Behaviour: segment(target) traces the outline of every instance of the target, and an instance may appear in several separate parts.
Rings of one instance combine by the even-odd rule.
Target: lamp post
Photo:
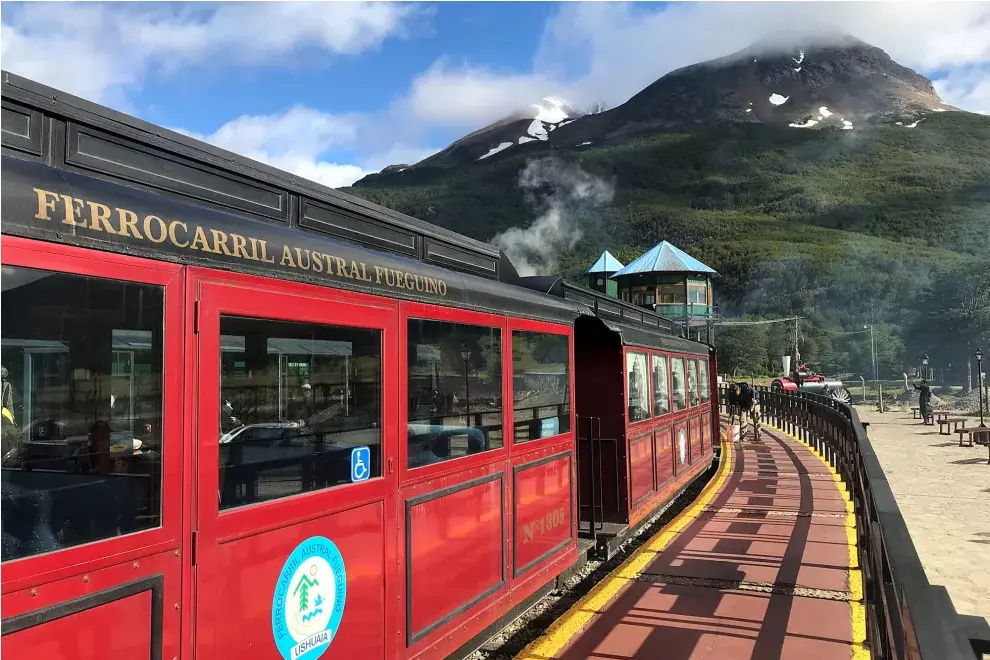
[[[927,382],[929,373],[928,367],[929,363],[929,357],[926,352],[922,357],[922,365],[923,367],[922,380]]]
[[[470,411],[469,407],[470,403],[469,388],[469,361],[471,357],[471,351],[466,346],[462,345],[462,349],[460,354],[465,364],[465,398],[466,424],[469,428],[471,425]]]
[[[980,427],[985,429],[984,414],[984,404],[983,375],[982,366],[983,353],[981,348],[978,348],[975,354],[978,370],[978,385],[979,387],[978,396],[980,404]]]
[[[877,387],[879,379],[878,374],[878,366],[876,358],[874,332],[874,328],[872,324],[868,325],[864,325],[864,329],[869,329],[871,341],[871,361],[875,387]]]

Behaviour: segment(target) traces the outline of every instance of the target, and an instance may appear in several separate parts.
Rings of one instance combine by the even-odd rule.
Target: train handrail
[[[955,610],[943,587],[934,586],[929,582],[902,515],[863,424],[854,408],[825,396],[809,393],[774,392],[765,387],[758,387],[762,418],[798,437],[818,450],[835,469],[849,488],[857,524],[859,563],[863,571],[865,604],[867,611],[867,642],[874,660],[976,660],[981,652],[990,652],[990,630],[982,618],[961,616]],[[723,411],[728,408],[727,387],[721,387],[720,392]]]

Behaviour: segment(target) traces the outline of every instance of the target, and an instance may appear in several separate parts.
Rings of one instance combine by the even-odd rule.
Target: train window
[[[161,526],[163,382],[164,287],[17,267],[2,267],[2,337],[0,343],[2,374],[2,561],[18,559]]]
[[[697,360],[687,360],[688,370],[688,390],[691,406],[696,406],[700,404],[699,393],[698,373]]]
[[[649,379],[646,353],[630,351],[626,356],[628,380],[628,406],[630,423],[644,420],[649,418],[651,413],[650,408]]]
[[[223,316],[220,320],[220,424],[219,485],[221,510],[290,496],[381,476],[381,431],[382,337],[378,330]],[[352,455],[357,448],[358,464],[365,465],[367,475],[352,474]],[[359,460],[364,453],[367,462]]]
[[[570,430],[569,345],[567,335],[515,330],[512,334],[514,442],[522,442],[565,433]]]
[[[670,412],[670,397],[667,361],[665,357],[658,355],[652,355],[653,379],[653,396],[654,416],[661,416]]]
[[[408,467],[414,468],[503,447],[502,362],[501,329],[432,320],[410,319],[408,323]]]
[[[699,377],[700,397],[702,402],[708,402],[710,395],[710,386],[708,370],[708,363],[705,359],[698,360],[699,372]]]
[[[687,407],[686,384],[684,369],[684,360],[681,358],[671,358],[671,366],[673,385],[674,410],[679,411],[683,410]]]

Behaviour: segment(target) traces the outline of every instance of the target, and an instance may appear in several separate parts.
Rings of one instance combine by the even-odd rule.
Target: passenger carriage
[[[680,339],[666,319],[580,287],[519,277],[498,249],[334,191],[4,72],[2,108],[2,360],[13,409],[2,440],[2,654],[56,658],[440,658],[467,651],[547,592],[592,540],[622,538],[710,465],[716,423],[710,380],[716,371],[708,346]]]

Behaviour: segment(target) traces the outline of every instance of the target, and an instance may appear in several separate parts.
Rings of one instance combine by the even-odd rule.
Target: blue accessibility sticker
[[[366,446],[352,448],[351,452],[350,467],[350,478],[352,482],[358,482],[366,480],[370,477],[371,470],[370,461],[370,448]]]
[[[346,599],[346,571],[341,553],[333,542],[323,536],[314,536],[300,543],[288,557],[277,580],[272,604],[272,629],[278,651],[285,660],[315,660],[324,654],[338,633]]]
[[[560,434],[560,426],[558,417],[554,417],[550,418],[545,418],[541,420],[541,438],[549,437]]]

